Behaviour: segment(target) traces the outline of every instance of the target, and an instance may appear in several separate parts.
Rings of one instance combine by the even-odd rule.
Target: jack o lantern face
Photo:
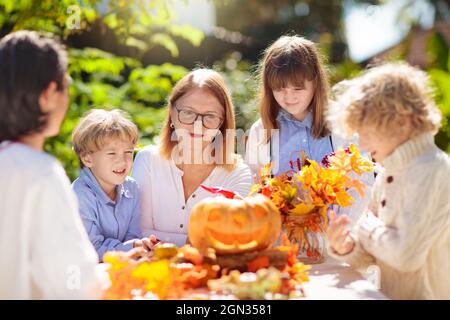
[[[279,213],[276,207],[266,197],[259,195],[260,196],[250,197],[243,200],[233,199],[227,199],[222,197],[206,199],[193,208],[189,224],[189,237],[192,244],[197,247],[203,249],[209,247],[214,248],[218,254],[234,253],[238,253],[264,249],[271,245],[276,239],[281,227],[281,223]]]

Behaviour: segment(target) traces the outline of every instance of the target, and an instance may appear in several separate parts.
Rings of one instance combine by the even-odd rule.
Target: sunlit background
[[[100,0],[22,1],[0,0],[0,37],[15,30],[30,29],[51,32],[61,37],[68,48],[71,58],[70,72],[74,81],[71,90],[71,107],[60,135],[47,143],[46,149],[60,159],[72,179],[78,174],[78,163],[70,143],[70,134],[82,114],[93,107],[110,108],[118,107],[127,111],[138,125],[141,132],[140,146],[156,141],[166,112],[165,101],[175,82],[191,69],[197,66],[213,67],[224,75],[232,92],[237,114],[237,127],[247,129],[257,119],[255,74],[258,60],[263,50],[281,35],[297,33],[318,42],[325,58],[332,84],[355,75],[372,63],[384,60],[405,60],[427,71],[436,90],[435,98],[444,115],[443,126],[436,139],[438,146],[450,153],[450,58],[449,54],[450,34],[450,0],[444,0],[329,1],[261,0]]]

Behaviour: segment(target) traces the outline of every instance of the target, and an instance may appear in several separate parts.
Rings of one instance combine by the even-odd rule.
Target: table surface
[[[315,265],[311,265],[312,268],[308,271],[310,280],[302,285],[306,296],[298,299],[302,300],[360,300],[364,299],[377,300],[389,299],[379,291],[374,284],[367,280],[358,272],[352,269],[347,265],[327,257],[326,262]],[[99,264],[99,270],[107,280],[106,268],[106,264]],[[207,293],[206,289],[196,291],[199,293]],[[214,298],[216,299],[230,299],[224,296]]]
[[[358,272],[352,269],[348,266],[342,263],[328,257],[324,263],[315,265],[309,270],[309,275],[310,281],[303,285],[306,297],[301,299],[316,299],[327,300],[331,299],[346,300],[359,300],[363,299],[378,300],[383,300],[388,299],[384,294],[379,291],[374,284],[367,280]]]

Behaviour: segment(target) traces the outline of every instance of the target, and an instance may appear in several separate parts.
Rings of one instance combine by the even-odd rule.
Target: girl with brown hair
[[[247,143],[246,161],[254,174],[258,175],[261,167],[268,163],[272,163],[272,174],[277,175],[282,174],[291,170],[297,171],[301,169],[301,153],[304,152],[305,156],[320,163],[324,157],[340,147],[347,147],[351,142],[331,133],[325,119],[329,98],[329,87],[327,75],[317,48],[313,42],[297,35],[291,36],[282,36],[267,48],[260,64],[260,89],[259,106],[261,118],[251,126]],[[368,174],[365,178],[366,184],[371,185],[373,181],[373,175]],[[364,205],[365,201],[355,201],[352,210]]]

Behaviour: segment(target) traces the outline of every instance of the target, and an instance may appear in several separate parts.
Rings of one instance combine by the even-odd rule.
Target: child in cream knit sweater
[[[381,290],[389,297],[396,299],[450,299],[450,158],[434,144],[434,135],[439,128],[441,117],[439,111],[430,98],[426,73],[407,65],[391,63],[374,68],[355,80],[350,81],[350,85],[331,108],[330,119],[345,134],[358,133],[361,147],[372,153],[374,159],[384,167],[378,175],[368,207],[351,231],[348,217],[331,214],[331,225],[328,231],[330,256],[349,263],[354,268],[363,270],[371,265],[379,265]]]

